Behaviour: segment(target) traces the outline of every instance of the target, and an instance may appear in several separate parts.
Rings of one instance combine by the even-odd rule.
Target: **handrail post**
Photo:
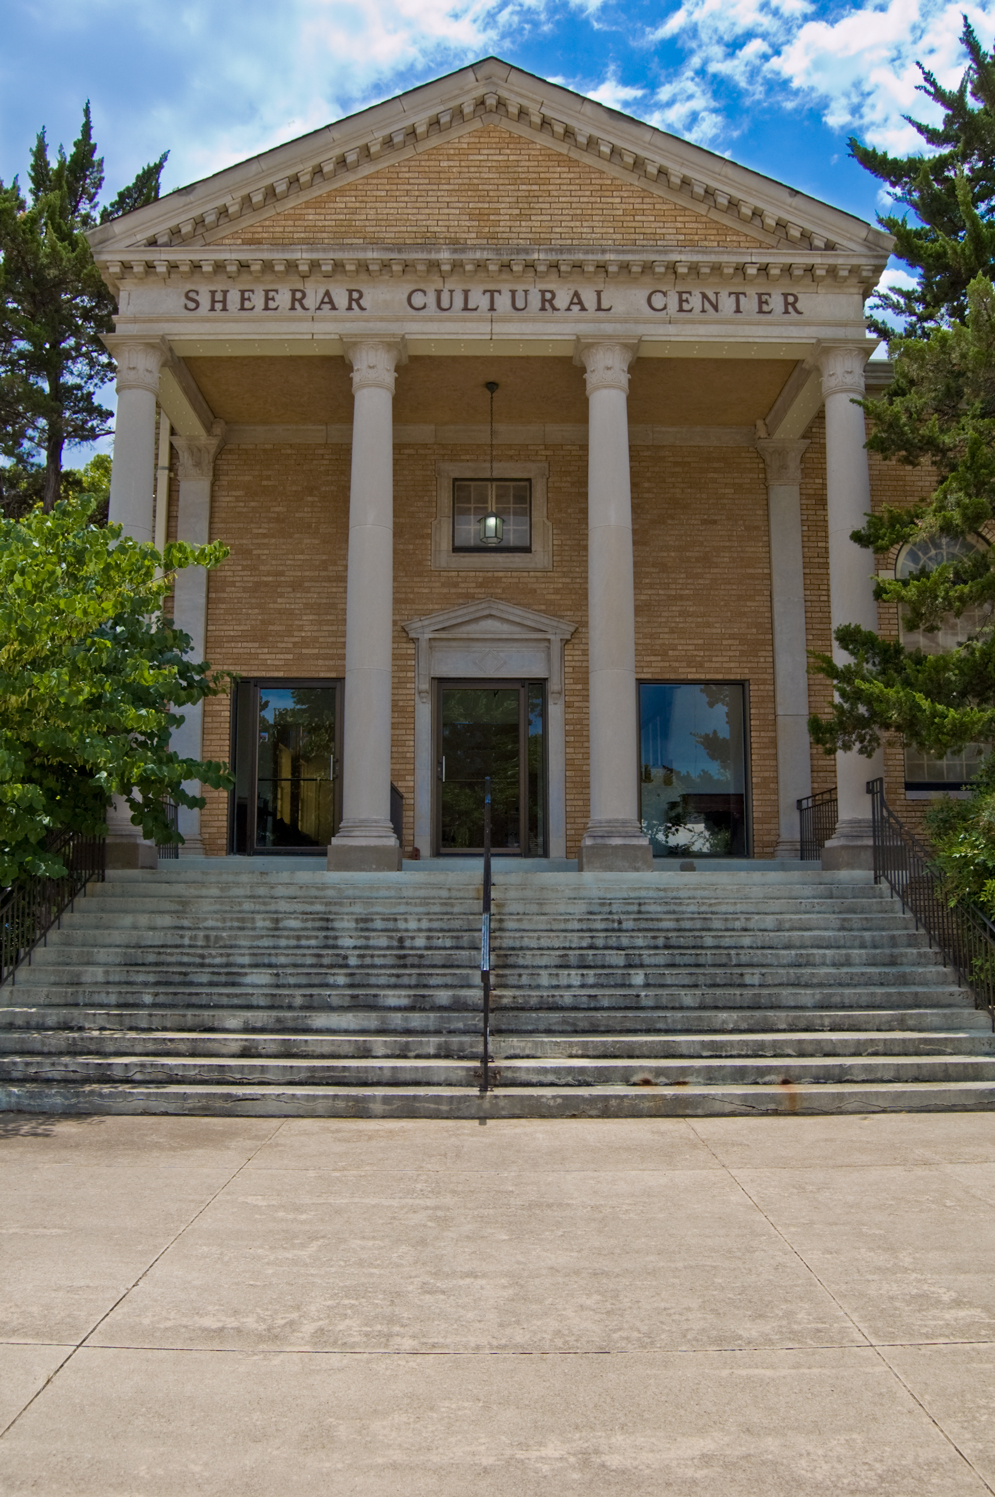
[[[483,993],[482,1020],[482,1049],[480,1074],[481,1082],[479,1090],[482,1095],[490,1090],[490,1034],[490,1001],[491,979],[490,942],[491,890],[491,780],[489,776],[484,779],[484,842],[480,970]]]

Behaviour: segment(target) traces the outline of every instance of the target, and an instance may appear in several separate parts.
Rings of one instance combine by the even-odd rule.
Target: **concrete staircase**
[[[864,876],[799,871],[585,876],[498,867],[493,930],[496,1091],[480,1098],[479,876],[472,870],[341,876],[265,862],[189,860],[149,873],[115,873],[90,893],[0,995],[0,1109],[29,1111],[354,1116],[639,1116],[976,1108],[995,1107],[995,1044],[990,1025],[895,900]]]

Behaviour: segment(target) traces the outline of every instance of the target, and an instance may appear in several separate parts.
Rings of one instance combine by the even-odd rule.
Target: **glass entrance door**
[[[338,683],[242,682],[236,688],[234,761],[236,781],[231,849],[237,853],[322,853],[337,829]]]
[[[437,762],[436,847],[440,855],[475,855],[483,851],[483,802],[485,777],[490,776],[492,792],[492,850],[496,855],[537,856],[545,855],[545,782],[544,685],[540,682],[458,682],[437,682],[436,723]]]

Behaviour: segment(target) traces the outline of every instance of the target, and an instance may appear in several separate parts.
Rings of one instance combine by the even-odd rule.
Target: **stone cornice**
[[[606,172],[754,236],[760,244],[813,253],[835,248],[853,258],[884,263],[891,246],[890,236],[845,213],[707,151],[494,59],[488,59],[233,167],[90,232],[97,260],[122,259],[124,249],[160,249],[195,243],[206,245],[235,226],[259,221],[294,201],[301,201],[483,125],[499,125],[519,135],[541,139],[552,150],[591,162]]]

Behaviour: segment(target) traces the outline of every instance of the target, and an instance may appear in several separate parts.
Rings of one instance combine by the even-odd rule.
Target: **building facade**
[[[870,556],[848,539],[878,497],[896,502],[917,478],[869,464],[859,400],[868,384],[864,302],[888,259],[889,236],[843,212],[492,58],[213,176],[92,232],[94,254],[120,305],[111,345],[120,375],[110,516],[138,538],[223,539],[232,555],[214,574],[180,573],[172,606],[198,657],[239,673],[236,691],[189,712],[176,741],[182,752],[232,762],[237,788],[182,816],[186,850],[212,856],[314,852],[333,869],[395,870],[403,857],[472,853],[481,845],[483,777],[493,781],[495,846],[506,856],[578,860],[581,869],[650,869],[659,858],[798,856],[798,798],[836,783],[840,821],[825,866],[869,865],[868,781],[881,763],[811,750],[805,719],[827,701],[825,678],[808,675],[808,651],[829,649],[838,623],[878,624]],[[112,859],[141,867],[153,854],[120,816],[112,826]],[[901,755],[891,757],[893,801],[906,792]]]

